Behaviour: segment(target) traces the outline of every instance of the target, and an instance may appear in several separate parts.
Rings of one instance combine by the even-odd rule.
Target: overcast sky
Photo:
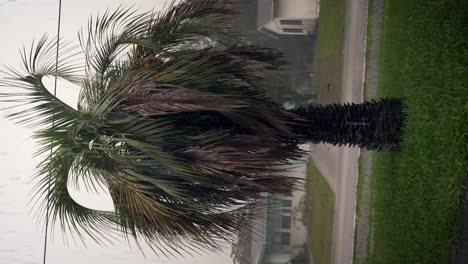
[[[27,204],[31,196],[31,184],[35,163],[31,157],[35,147],[34,142],[30,139],[31,131],[14,124],[9,120],[4,119],[0,111],[0,166],[1,170],[0,179],[0,264],[26,264],[41,263],[42,259],[43,237],[43,229],[36,224],[33,214],[29,213],[30,208]],[[40,38],[45,32],[54,37],[56,30],[58,0],[0,0],[0,65],[18,66],[20,62],[18,50],[24,45],[29,46],[33,38]],[[151,252],[147,252],[146,258],[136,249],[131,249],[126,242],[117,242],[114,246],[100,247],[90,241],[85,246],[72,244],[65,245],[59,231],[49,245],[47,263],[52,264],[112,263],[119,264],[139,263],[178,264],[215,264],[233,263],[228,256],[229,246],[225,254],[217,255],[205,255],[194,257],[189,256],[175,260],[155,257]],[[62,23],[63,37],[68,40],[77,41],[76,32],[81,26],[85,25],[90,14],[119,6],[122,1],[100,0],[63,0]],[[128,0],[124,3],[146,10],[153,8],[157,10],[161,9],[166,1],[160,0]],[[63,94],[66,90],[59,88],[58,92]]]

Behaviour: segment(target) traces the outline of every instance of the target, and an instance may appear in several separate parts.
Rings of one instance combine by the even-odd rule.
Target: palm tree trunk
[[[373,100],[359,104],[353,103],[322,105],[317,105],[313,104],[295,108],[287,111],[300,117],[304,120],[298,125],[293,125],[292,129],[294,133],[302,136],[307,142],[316,143],[329,143],[335,145],[343,145],[356,146],[371,150],[398,151],[401,147],[401,131],[404,120],[404,116],[402,110],[402,102],[398,99],[383,99],[378,101]]]

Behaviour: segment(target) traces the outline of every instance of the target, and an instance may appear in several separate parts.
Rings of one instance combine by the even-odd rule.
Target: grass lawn
[[[403,150],[399,153],[375,153],[373,168],[373,200],[374,244],[370,263],[449,263],[457,237],[457,218],[461,207],[462,179],[467,175],[468,125],[468,0],[388,0],[385,5],[383,33],[379,66],[381,70],[378,93],[379,97],[401,97],[407,106],[406,111],[406,124],[403,137]]]
[[[315,263],[324,263],[322,264],[332,263],[332,253],[333,231],[334,219],[335,201],[335,197],[334,193],[323,176],[320,173],[312,161],[310,161],[307,168],[307,182],[305,187],[306,195],[304,206],[304,222],[306,223],[308,231],[308,243]]]
[[[314,66],[314,75],[313,86],[316,91],[318,96],[317,101],[322,104],[327,103],[332,103],[340,101],[342,82],[343,60],[344,36],[346,17],[346,0],[321,0],[320,5],[320,16],[317,41],[315,49]],[[306,193],[304,219],[308,229],[308,243],[315,263],[332,263],[333,229],[334,222],[335,196],[327,182],[320,173],[311,160],[308,165],[307,174]]]
[[[320,16],[319,21],[317,43],[315,48],[314,69],[314,74],[313,87],[316,89],[319,103],[329,103],[338,102],[340,98],[342,83],[343,60],[344,34],[346,18],[346,0],[320,0]]]

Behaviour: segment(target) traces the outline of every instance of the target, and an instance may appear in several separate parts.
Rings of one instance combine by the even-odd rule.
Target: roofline
[[[271,37],[276,39],[280,39],[279,35],[278,37],[277,34],[276,32],[275,34],[275,32],[268,29],[266,30],[262,30],[266,28],[263,26],[257,29],[257,30]]]

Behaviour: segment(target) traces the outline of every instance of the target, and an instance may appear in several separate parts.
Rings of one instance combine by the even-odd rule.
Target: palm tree
[[[60,221],[64,231],[73,231],[101,242],[116,231],[146,242],[156,250],[166,253],[201,249],[218,250],[222,241],[229,240],[240,231],[248,231],[250,217],[239,217],[238,211],[248,210],[252,202],[262,198],[261,193],[288,193],[299,184],[297,179],[279,176],[288,160],[303,155],[297,144],[306,142],[356,145],[365,148],[383,150],[398,150],[402,118],[400,101],[391,99],[348,105],[312,105],[286,110],[265,95],[268,83],[263,77],[265,71],[280,70],[285,63],[279,51],[243,44],[235,30],[227,27],[229,17],[235,14],[229,2],[210,0],[186,0],[162,13],[149,12],[140,14],[131,9],[120,8],[91,19],[86,30],[79,33],[80,50],[64,45],[60,51],[60,62],[56,69],[54,64],[55,40],[49,41],[44,37],[32,45],[31,50],[22,52],[23,70],[7,69],[1,86],[13,88],[1,94],[2,101],[15,103],[16,111],[8,116],[17,122],[36,127],[35,137],[41,145],[36,154],[45,157],[38,167],[35,199],[40,200],[39,211],[46,215],[48,205],[52,222]],[[108,187],[115,206],[115,212],[92,210],[74,202],[67,189],[67,183],[83,178],[88,188],[97,188],[101,183]],[[81,92],[77,109],[67,105],[45,88],[43,78],[53,76],[81,85]],[[75,55],[85,57],[81,61]]]

